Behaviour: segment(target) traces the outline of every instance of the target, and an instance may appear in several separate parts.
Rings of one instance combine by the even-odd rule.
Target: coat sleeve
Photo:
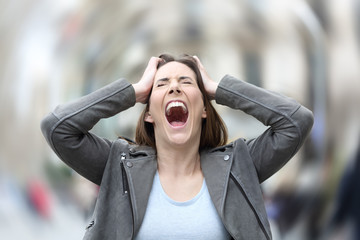
[[[247,145],[257,171],[260,183],[264,181],[286,164],[295,154],[300,149],[311,129],[314,121],[312,112],[292,99],[239,80],[231,76],[227,75],[220,81],[215,98],[217,103],[236,109],[240,110],[254,117],[265,125],[270,127],[266,131],[256,138],[247,141]]]
[[[58,157],[77,172],[89,180],[99,185],[100,184],[110,150],[112,142],[107,139],[99,137],[94,134],[89,132],[100,119],[110,117],[134,105],[135,105],[135,93],[132,85],[122,78],[92,93],[72,102],[56,107],[54,111],[48,114],[41,122],[41,130],[48,143]]]

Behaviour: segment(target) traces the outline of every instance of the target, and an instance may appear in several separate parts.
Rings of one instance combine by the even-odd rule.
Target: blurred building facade
[[[312,133],[304,147],[286,167],[264,184],[264,193],[268,200],[275,239],[319,239],[332,212],[333,201],[342,172],[352,155],[359,146],[360,124],[360,111],[357,105],[360,101],[360,2],[355,0],[331,1],[320,0],[296,1],[277,0],[235,1],[194,0],[176,1],[157,0],[153,1],[138,0],[70,1],[32,0],[28,1],[0,1],[5,10],[0,16],[1,43],[0,76],[1,135],[0,140],[0,176],[10,176],[23,189],[34,179],[40,179],[53,198],[66,198],[85,212],[91,209],[96,193],[96,188],[65,167],[51,151],[40,133],[39,125],[42,117],[57,105],[91,92],[120,77],[125,77],[132,83],[138,82],[149,58],[164,53],[179,55],[186,53],[199,56],[211,76],[218,81],[227,73],[249,82],[292,97],[314,111],[315,123]],[[136,120],[143,106],[138,104],[133,108],[98,124],[93,130],[100,135],[114,139],[119,135],[133,138]],[[246,115],[221,106],[216,106],[230,130],[230,139],[239,137],[252,138],[264,130],[263,126]],[[307,226],[306,222],[315,223],[314,227]],[[281,214],[286,209],[289,215]]]

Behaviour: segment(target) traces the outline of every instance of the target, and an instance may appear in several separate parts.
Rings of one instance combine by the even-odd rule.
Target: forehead
[[[186,65],[185,64],[173,61],[174,62],[170,62],[164,65],[157,70],[155,77],[155,79],[168,77],[166,78],[173,77],[185,76],[192,77],[194,80],[196,77],[194,71]]]

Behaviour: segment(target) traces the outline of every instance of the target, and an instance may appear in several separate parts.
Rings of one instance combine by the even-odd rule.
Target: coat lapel
[[[136,235],[139,229],[144,217],[146,210],[147,205],[153,182],[157,167],[156,155],[151,155],[145,157],[139,158],[135,160],[125,160],[124,163],[128,179],[130,197],[133,210],[134,224],[134,234]]]
[[[218,213],[221,217],[223,219],[224,202],[226,194],[229,176],[231,166],[233,159],[231,153],[221,152],[216,152],[214,153],[208,152],[201,154],[201,165],[210,196]]]

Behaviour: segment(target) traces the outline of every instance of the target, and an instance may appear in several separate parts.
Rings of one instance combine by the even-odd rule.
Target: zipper
[[[131,210],[133,225],[132,229],[133,233],[132,234],[132,238],[134,238],[134,234],[135,222],[133,209],[132,204],[131,196],[129,193],[129,188],[127,176],[124,165],[124,163],[123,163],[126,158],[126,154],[127,153],[123,152],[121,154],[121,160],[120,162],[122,174],[122,180],[123,190],[123,194],[128,194],[129,201]]]
[[[92,226],[93,228],[94,223],[95,223],[93,219],[88,225],[86,228],[86,230],[89,230]]]
[[[127,159],[126,158],[126,154],[124,152],[122,153],[121,154],[121,159],[122,161],[120,162],[122,174],[122,178],[123,194],[128,194],[128,183],[125,170],[123,160]]]
[[[231,172],[230,173],[230,177],[238,187],[243,194],[246,200],[250,206],[255,215],[256,218],[261,228],[265,235],[266,239],[271,239],[266,230],[257,213],[256,212],[255,208],[254,208],[244,191],[242,187],[238,182]]]

